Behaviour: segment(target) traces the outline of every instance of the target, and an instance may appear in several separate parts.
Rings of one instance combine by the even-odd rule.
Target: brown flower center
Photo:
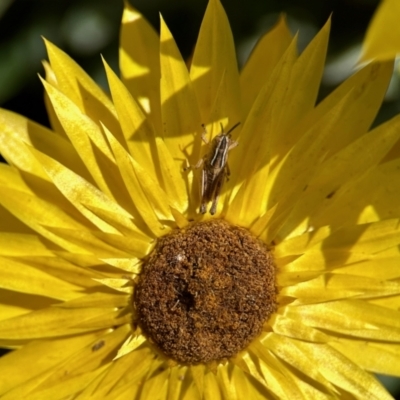
[[[266,245],[254,237],[245,229],[233,226],[222,220],[212,220],[207,222],[194,224],[185,229],[174,231],[159,240],[156,247],[145,264],[135,292],[134,303],[137,313],[137,322],[146,336],[168,356],[181,363],[188,364],[206,363],[231,357],[243,349],[261,332],[263,324],[276,309],[275,267],[272,256]]]

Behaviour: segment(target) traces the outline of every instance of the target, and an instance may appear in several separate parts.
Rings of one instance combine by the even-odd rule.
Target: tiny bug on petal
[[[226,134],[221,123],[221,133],[216,136],[211,142],[210,149],[207,153],[193,168],[198,168],[202,166],[201,179],[201,199],[200,212],[204,215],[207,211],[207,206],[210,201],[213,201],[210,210],[210,214],[214,215],[216,212],[218,202],[222,187],[226,179],[230,174],[228,163],[228,152],[239,144],[239,143],[231,138],[231,132],[241,123],[239,122],[232,127]],[[209,143],[206,137],[206,131],[203,124],[204,131],[202,135],[203,141],[208,144]]]

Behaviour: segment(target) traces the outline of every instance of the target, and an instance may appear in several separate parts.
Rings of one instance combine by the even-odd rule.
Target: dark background
[[[43,101],[43,89],[36,74],[44,75],[41,62],[46,56],[42,35],[63,49],[85,69],[102,87],[107,88],[101,60],[99,53],[103,54],[114,70],[118,69],[118,48],[119,28],[123,5],[121,0],[0,0],[0,106],[15,111],[47,126],[48,121]],[[304,47],[332,14],[333,21],[326,73],[321,88],[321,99],[352,72],[366,28],[378,4],[377,0],[221,0],[230,21],[238,52],[239,64],[243,64],[257,38],[275,23],[279,14],[283,12],[287,15],[289,24],[293,32],[300,30],[300,47]],[[171,30],[184,57],[190,57],[208,0],[132,0],[131,4],[136,8],[158,29],[160,11]],[[400,111],[400,92],[399,75],[396,76],[377,120],[382,121]],[[400,399],[400,392],[397,381],[383,378],[390,391]]]

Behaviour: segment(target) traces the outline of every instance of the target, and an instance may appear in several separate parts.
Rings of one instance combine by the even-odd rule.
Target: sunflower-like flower
[[[140,14],[127,5],[123,15],[120,57],[121,81],[104,60],[112,101],[67,55],[46,41],[49,59],[43,81],[52,130],[3,109],[0,113],[0,151],[9,164],[0,166],[1,346],[15,349],[0,360],[0,393],[3,399],[333,399],[386,399],[391,397],[370,372],[400,376],[400,333],[400,200],[399,116],[370,130],[392,74],[392,61],[368,64],[316,106],[329,32],[329,21],[300,56],[283,18],[259,42],[239,76],[230,25],[218,0],[210,0],[191,62],[189,71],[165,23],[161,21],[161,40]]]

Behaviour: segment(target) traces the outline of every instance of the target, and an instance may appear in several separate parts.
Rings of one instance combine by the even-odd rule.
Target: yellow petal
[[[276,232],[287,220],[290,216],[288,210],[292,210],[296,203],[299,201],[306,190],[310,179],[323,162],[326,155],[326,147],[330,137],[336,132],[343,110],[347,104],[346,97],[326,114],[302,136],[286,155],[276,168],[273,175],[269,176],[265,186],[269,186],[269,194],[268,202],[271,206],[277,204],[277,209],[271,222],[269,229],[272,232]],[[290,233],[290,229],[284,231],[284,237]],[[306,211],[310,214],[310,208]],[[308,217],[306,213],[303,218]],[[273,237],[275,233],[270,233]]]
[[[376,173],[374,169],[398,140],[400,135],[400,118],[396,117],[371,131],[340,151],[335,155],[320,165],[312,180],[308,183],[305,193],[299,200],[281,233],[282,237],[288,235],[294,227],[306,217],[309,210],[313,210],[313,214],[310,219],[310,226],[317,227],[332,223],[337,226],[356,220],[370,199],[372,179],[368,177],[367,172]],[[365,194],[361,190],[361,184],[354,182],[364,175],[367,181],[364,186]],[[383,191],[381,196],[386,199],[386,191]],[[378,190],[374,191],[373,196],[378,196]],[[340,117],[337,123],[341,124]],[[336,126],[336,131],[341,128]]]
[[[2,378],[0,384],[0,394],[3,394],[13,389],[21,386],[24,382],[49,370],[59,363],[59,362],[68,358],[73,354],[80,351],[84,347],[99,339],[105,333],[99,330],[98,332],[83,334],[65,339],[33,341],[19,350],[9,353],[0,359],[0,371]],[[34,364],[36,368],[30,368]]]
[[[110,365],[109,360],[126,337],[129,326],[123,326],[118,329],[104,334],[92,343],[88,344],[81,348],[69,357],[60,361],[57,365],[39,376],[35,380],[17,388],[18,393],[23,392],[27,390],[32,391],[35,399],[52,398],[61,399],[68,395],[82,391],[93,379],[104,371],[108,369]],[[21,395],[13,398],[24,398],[25,396]],[[60,397],[56,394],[60,392]]]
[[[341,249],[345,251],[351,250],[352,252],[367,255],[379,252],[399,245],[400,241],[400,225],[398,219],[392,219],[369,224],[367,224],[345,228],[332,235],[324,245],[332,248],[333,249]]]
[[[279,335],[311,342],[324,343],[328,342],[330,338],[322,332],[318,330],[303,324],[299,324],[298,321],[288,318],[277,313],[273,315],[269,321],[269,325],[272,327],[273,331]]]
[[[256,222],[251,226],[249,230],[257,237],[258,237],[264,241],[265,243],[270,244],[272,240],[269,236],[268,228],[270,224],[270,222],[276,210],[276,206],[275,206],[271,208],[270,208],[267,212],[260,216]]]
[[[100,314],[78,324],[74,328],[78,329],[82,329],[83,332],[89,330],[94,330],[117,327],[124,326],[128,325],[130,330],[130,325],[132,321],[132,316],[126,312],[126,307],[119,309],[116,308],[111,311],[101,314]],[[121,341],[120,345],[123,343]]]
[[[108,328],[118,321],[118,313],[106,304],[102,307],[98,308],[69,308],[53,307],[39,310],[11,319],[0,321],[0,338],[5,339],[14,340],[44,338],[77,334],[81,334],[92,330]]]
[[[292,238],[287,239],[278,244],[274,249],[274,253],[277,258],[281,258],[296,255],[300,255],[304,253],[309,249],[318,244],[329,236],[331,232],[330,228],[326,226],[315,230],[311,230],[307,231],[301,235],[298,235]]]
[[[219,387],[217,378],[213,372],[208,371],[205,375],[204,378],[204,390],[203,394],[204,398],[209,399],[221,400],[224,399]]]
[[[311,380],[310,384],[319,387],[319,389],[327,393],[334,393],[334,388],[328,380],[321,374],[319,365],[311,358],[304,357],[304,352],[297,346],[297,342],[298,341],[274,334],[269,334],[262,342],[262,344],[282,360],[289,364],[293,368],[301,372],[307,371],[307,377]],[[316,346],[318,344],[312,343]]]
[[[125,2],[124,13],[123,11],[121,30],[119,56],[119,65],[123,81],[135,100],[140,103],[144,111],[146,111],[152,122],[156,131],[160,132],[162,128],[161,113],[160,88],[159,84],[161,75],[160,71],[159,52],[159,39],[157,34],[151,25],[146,21],[144,17],[127,2]]]
[[[277,115],[274,116],[276,124],[270,127],[273,129],[272,138],[273,153],[281,155],[290,150],[293,145],[301,136],[302,131],[298,129],[298,123],[314,108],[317,98],[325,62],[330,30],[330,18],[328,21],[298,58],[293,66],[287,88],[284,93],[283,106],[274,108]],[[284,139],[281,137],[285,135]]]
[[[80,157],[90,172],[94,180],[101,190],[106,193],[112,195],[113,192],[117,198],[119,193],[124,189],[120,181],[121,179],[115,166],[115,162],[109,147],[99,126],[89,118],[68,98],[55,88],[42,81],[62,125],[74,146]]]
[[[382,0],[379,5],[367,30],[366,36],[363,43],[363,49],[360,62],[372,60],[387,60],[394,59],[400,52],[400,29],[398,21],[398,17],[400,14],[400,3],[396,0]]]
[[[169,371],[168,369],[160,371],[156,376],[146,379],[142,387],[142,392],[141,394],[144,399],[152,399],[156,398],[160,400],[167,400]]]
[[[331,137],[328,148],[328,155],[333,155],[339,150],[345,147],[359,137],[367,132],[375,118],[381,105],[392,75],[393,67],[393,62],[386,62],[382,63],[371,63],[356,73],[346,80],[328,96],[320,102],[314,110],[295,128],[301,130],[311,122],[317,121],[326,113],[346,96],[349,98],[348,106],[343,112],[336,134]]]
[[[239,399],[235,385],[230,379],[228,370],[229,364],[221,364],[218,366],[217,373],[217,379],[218,379],[222,394],[223,394],[223,398],[235,400]]]
[[[130,300],[130,296],[118,293],[119,294],[111,293],[99,292],[95,292],[74,299],[72,300],[57,304],[56,307],[70,308],[102,307],[106,305],[110,307],[123,307],[127,305]]]
[[[182,229],[188,225],[189,225],[189,221],[178,211],[172,207],[171,208],[171,213],[175,221],[177,226]]]
[[[183,214],[187,213],[188,203],[188,187],[191,183],[186,172],[184,172],[181,166],[179,168],[163,139],[157,137],[156,140],[158,155],[160,162],[163,186],[169,198],[175,200],[176,209]],[[194,212],[193,203],[189,203],[190,211]],[[183,175],[185,179],[182,179]]]
[[[77,64],[66,54],[50,42],[45,39],[45,43],[50,61],[51,67],[55,75],[58,90],[73,102],[79,109],[84,114],[97,124],[101,121],[105,125],[117,136],[120,131],[120,127],[116,115],[115,109],[110,100],[94,81],[85,73],[81,67]],[[59,113],[55,110],[59,119],[60,119]]]
[[[50,100],[46,92],[44,97],[46,109],[50,123],[52,129],[63,137],[68,138],[57,116]],[[57,79],[49,63],[45,59],[42,63],[45,71],[45,77],[46,81],[50,83],[53,86],[57,87]]]
[[[203,398],[204,384],[205,372],[206,368],[204,365],[200,364],[198,365],[194,365],[190,366],[190,373],[196,387],[200,395],[200,398]]]
[[[168,198],[165,193],[159,185],[156,179],[152,179],[152,175],[131,157],[105,127],[105,132],[114,154],[119,169],[132,201],[135,205],[146,224],[150,227],[153,232],[159,233],[162,228],[159,219],[172,219],[168,203],[173,204],[175,202]]]
[[[249,355],[243,358],[243,360],[246,364],[249,373],[260,381],[265,386],[267,391],[272,393],[276,398],[283,399],[296,399],[307,400],[298,386],[300,381],[295,376],[289,373],[285,365],[268,349],[256,340],[250,346],[249,351]],[[257,378],[258,374],[261,377]]]
[[[379,400],[384,399],[390,400],[392,398],[373,376],[362,369],[340,353],[328,345],[303,342],[296,341],[296,345],[304,354],[304,358],[313,359],[319,370],[322,375],[336,386],[350,393],[356,398],[366,398]]]
[[[48,228],[50,232],[54,233],[58,239],[63,238],[69,245],[76,244],[81,249],[77,253],[88,255],[94,255],[96,260],[104,258],[128,258],[132,257],[133,262],[137,258],[142,258],[147,254],[151,246],[148,239],[144,241],[140,235],[135,235],[133,231],[130,236],[125,236],[118,234],[110,234],[97,231],[83,230],[77,230],[58,228]],[[72,253],[72,259],[76,256]],[[68,257],[68,255],[63,254],[63,256]]]
[[[57,187],[72,204],[95,225],[102,231],[113,233],[117,233],[118,231],[100,218],[92,210],[96,208],[105,210],[114,215],[116,220],[129,220],[134,218],[131,215],[101,191],[96,188],[82,178],[52,159],[37,151],[32,149],[33,154],[42,164],[50,178]],[[132,228],[136,230],[133,224]]]
[[[49,274],[37,268],[32,267],[14,260],[0,257],[0,269],[3,276],[1,280],[0,285],[3,289],[30,294],[35,294],[49,297],[60,300],[68,300],[79,296],[79,287],[68,283]]]
[[[11,291],[0,289],[0,295],[2,300],[2,304],[0,304],[0,320],[6,320],[23,315],[35,310],[52,306],[56,301],[56,300],[46,297],[41,296],[24,294],[25,293]],[[17,348],[26,343],[26,340],[16,341],[11,341],[3,340],[3,347],[13,348]]]
[[[0,200],[0,230],[4,232],[16,233],[25,234],[35,234],[35,232],[29,227],[17,218],[11,213],[2,205]],[[0,176],[3,171],[2,166],[5,164],[0,164],[0,172],[1,170]],[[2,186],[1,178],[0,180],[0,186]],[[8,166],[7,167],[8,170]]]
[[[238,70],[234,44],[229,22],[219,0],[211,0],[208,4],[206,11],[200,30],[194,53],[190,70],[190,75],[198,102],[201,114],[202,123],[217,122],[227,119],[230,126],[241,120],[241,103]],[[219,110],[212,110],[222,80],[224,75],[226,75],[226,97],[223,104],[219,104]],[[218,120],[209,121],[212,113]]]
[[[326,303],[301,305],[285,309],[285,315],[296,320],[300,323],[313,327],[328,330],[339,335],[347,335],[357,338],[364,338],[369,340],[386,341],[400,341],[400,313],[396,310],[392,310],[360,300],[341,300]]]
[[[393,247],[386,250],[370,256],[368,260],[357,263],[353,263],[340,269],[340,273],[345,273],[383,280],[392,280],[400,277],[400,271],[398,267],[398,259],[400,255],[400,251],[397,247]]]
[[[395,376],[400,376],[400,366],[398,361],[400,356],[400,347],[398,344],[378,343],[350,340],[351,339],[340,338],[339,340],[331,343],[331,347],[339,351],[347,357],[353,362],[366,370],[376,373]]]
[[[101,379],[94,381],[86,387],[78,399],[86,399],[91,397],[101,399],[105,399],[109,398],[116,399],[121,395],[121,399],[125,399],[133,395],[140,389],[153,361],[153,352],[149,347],[142,346],[141,348],[128,354],[112,363]]]
[[[44,239],[40,238],[36,235],[19,234],[13,233],[4,232],[0,232],[0,255],[5,256],[29,256],[33,257],[38,256],[54,256],[54,253],[50,249],[52,245]],[[56,249],[56,246],[53,246],[53,249]],[[50,245],[49,247],[46,246]]]
[[[292,69],[297,57],[297,43],[294,39],[283,56],[279,61],[269,79],[260,90],[248,116],[241,129],[239,140],[239,145],[233,150],[230,159],[231,176],[230,181],[233,187],[236,187],[246,179],[251,178],[255,171],[268,164],[273,154],[271,154],[271,146],[272,128],[276,125],[275,114],[279,115],[277,108],[284,107],[283,99],[288,85]]]
[[[124,293],[131,294],[133,293],[133,289],[131,285],[130,286],[131,280],[126,278],[106,278],[104,279],[95,279],[95,280],[103,285],[111,288],[117,291]]]
[[[40,400],[46,398],[50,398],[56,400],[62,400],[72,396],[76,393],[81,391],[87,384],[93,380],[105,370],[108,366],[103,366],[91,372],[84,373],[78,376],[69,379],[67,384],[64,382],[53,385],[45,389],[35,391],[35,393],[30,393],[30,388],[24,392],[25,387],[18,388],[16,392],[9,393],[3,398],[7,399],[20,398],[26,398],[28,395],[30,399],[35,400]]]
[[[146,340],[146,338],[142,335],[130,335],[129,337],[124,343],[118,350],[118,352],[115,358],[113,359],[115,360],[133,351],[138,347],[143,344]]]
[[[6,110],[0,109],[0,149],[1,153],[9,163],[17,167],[22,170],[43,178],[43,170],[28,153],[26,147],[22,146],[22,142],[34,146],[41,151],[48,155],[51,155],[60,162],[69,167],[84,177],[88,177],[89,174],[70,143],[46,128],[38,124],[23,117]]]
[[[327,219],[323,216],[325,212],[329,214],[335,219],[335,225],[340,225],[354,221],[360,224],[375,222],[381,219],[389,219],[399,214],[398,191],[398,186],[393,184],[396,175],[400,164],[400,160],[393,160],[392,162],[381,165],[365,173],[363,177],[355,182],[349,182],[342,190],[338,192],[336,198],[334,197],[331,202],[323,204],[315,218],[317,223],[324,223]],[[342,207],[346,204],[345,208]]]
[[[167,396],[168,400],[178,400],[182,399],[182,395],[188,385],[189,381],[187,374],[188,368],[187,366],[177,366],[169,369],[170,374],[168,380],[168,392]]]
[[[130,257],[128,258],[102,258],[101,261],[102,261],[117,268],[118,268],[133,274],[139,274],[142,268],[142,261],[138,258]]]
[[[192,166],[198,161],[200,152],[200,134],[202,131],[200,113],[187,68],[181,56],[173,38],[164,21],[161,18],[161,38],[160,53],[161,75],[161,95],[162,109],[163,131],[157,134],[163,137],[170,153],[175,161],[175,168],[183,168],[186,157]]]
[[[124,85],[118,78],[108,65],[103,58],[104,64],[110,89],[118,115],[121,128],[125,138],[129,143],[121,138],[114,137],[126,151],[128,145],[132,156],[143,168],[146,168],[147,172],[153,179],[157,178],[155,163],[151,155],[156,153],[155,142],[153,128],[149,122],[148,118]]]
[[[287,25],[285,16],[281,15],[275,26],[259,40],[249,57],[240,74],[240,80],[244,115],[246,115],[252,106],[262,86],[269,78],[272,73],[274,68],[289,46],[292,40],[292,36]]]
[[[328,301],[346,298],[360,298],[365,299],[383,296],[395,295],[400,293],[400,284],[395,282],[388,282],[356,275],[352,276],[348,274],[333,274],[327,273],[313,279],[290,286],[281,289],[279,295],[291,297],[297,299],[290,304],[294,305]]]
[[[82,250],[81,247],[73,245],[69,242],[62,239],[50,232],[48,228],[52,226],[65,227],[77,229],[85,229],[87,228],[77,222],[61,209],[41,199],[35,195],[12,189],[2,187],[2,194],[0,198],[0,203],[19,219],[34,230],[53,242],[72,252]],[[28,210],[26,204],[31,204]]]

